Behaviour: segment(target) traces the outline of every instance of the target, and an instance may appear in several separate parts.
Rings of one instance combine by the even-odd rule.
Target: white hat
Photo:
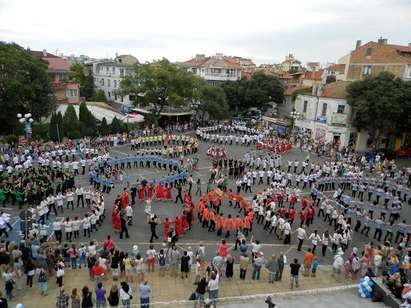
[[[138,246],[136,245],[134,245],[133,248],[134,251],[138,250]]]

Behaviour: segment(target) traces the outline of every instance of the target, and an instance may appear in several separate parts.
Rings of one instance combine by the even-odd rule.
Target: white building
[[[123,104],[131,107],[131,101],[129,96],[120,96],[117,92],[120,88],[120,83],[123,78],[133,70],[133,65],[138,63],[138,61],[134,56],[128,55],[119,55],[113,60],[93,62],[92,66],[92,70],[96,89],[103,90],[108,100]]]
[[[179,63],[182,67],[213,84],[220,82],[229,81],[235,81],[241,79],[241,63],[237,58],[224,56],[224,55],[218,52],[215,56],[207,57],[205,55],[199,54],[193,58],[187,61]]]
[[[351,107],[345,99],[346,95],[345,87],[350,83],[342,81],[338,81],[326,85],[319,91],[318,95],[298,95],[295,101],[295,109],[301,116],[295,121],[295,126],[305,131],[310,133],[315,142],[322,144],[326,143],[339,144],[340,149],[356,142],[356,131],[351,124]]]

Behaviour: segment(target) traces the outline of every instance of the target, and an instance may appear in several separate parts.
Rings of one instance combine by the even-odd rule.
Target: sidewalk
[[[219,294],[222,303],[245,302],[252,300],[253,298],[264,297],[268,294],[290,292],[289,284],[289,270],[287,266],[284,271],[282,281],[271,284],[268,283],[268,276],[266,271],[262,271],[261,280],[257,281],[251,280],[251,268],[247,272],[247,278],[243,281],[239,279],[239,270],[235,267],[234,278],[230,281],[224,278],[220,283]],[[162,277],[157,272],[151,273],[146,276],[152,291],[150,300],[152,304],[149,306],[162,307],[173,304],[173,307],[193,307],[192,303],[187,302],[188,298],[195,289],[194,283],[194,273],[187,279],[176,278],[169,275]],[[45,297],[40,295],[36,282],[31,290],[24,287],[22,291],[15,290],[16,299],[12,301],[13,306],[17,303],[23,303],[26,308],[30,308],[55,307],[55,300],[58,290],[55,283],[55,279],[53,276],[49,281],[49,295]],[[355,283],[354,281],[343,280],[338,283],[331,275],[330,269],[324,267],[317,273],[317,277],[300,277],[300,287],[291,292],[296,292],[304,290],[313,290],[309,293],[317,293],[316,289],[338,287],[344,288]],[[87,285],[94,292],[94,282],[89,280],[87,269],[75,270],[67,269],[64,279],[64,288],[67,294],[71,294],[71,290],[76,287],[80,293],[83,286]],[[138,287],[138,283],[134,281],[131,285],[133,292],[133,304],[139,304]],[[113,282],[111,277],[102,282],[108,294]],[[119,286],[121,279],[116,282]]]

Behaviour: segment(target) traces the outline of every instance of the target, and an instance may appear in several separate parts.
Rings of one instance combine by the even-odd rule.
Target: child
[[[55,267],[56,273],[56,282],[59,288],[61,288],[63,285],[64,267],[64,263],[61,261],[59,261],[56,265],[56,269]]]
[[[41,295],[45,296],[47,295],[48,287],[47,279],[47,275],[44,269],[43,268],[39,268],[37,271],[39,288],[41,293]]]
[[[159,273],[159,274],[162,278],[165,274],[166,266],[166,257],[164,253],[164,249],[160,249],[160,251],[158,255]]]
[[[312,272],[311,276],[314,277],[316,277],[316,272],[319,266],[319,262],[317,258],[315,256],[314,259],[312,266]]]
[[[83,243],[79,249],[79,268],[82,268],[83,264],[85,268],[86,264],[86,249]]]

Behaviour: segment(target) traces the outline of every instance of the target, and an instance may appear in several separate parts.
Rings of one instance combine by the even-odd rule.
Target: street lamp
[[[294,130],[295,122],[300,116],[300,113],[298,111],[294,110],[290,113],[290,114],[292,121],[292,131]]]
[[[24,124],[24,128],[26,135],[26,139],[29,140],[31,139],[32,135],[32,124],[34,121],[31,114],[32,113],[28,113],[23,115],[20,113],[19,114],[18,112],[17,117],[20,123]]]

